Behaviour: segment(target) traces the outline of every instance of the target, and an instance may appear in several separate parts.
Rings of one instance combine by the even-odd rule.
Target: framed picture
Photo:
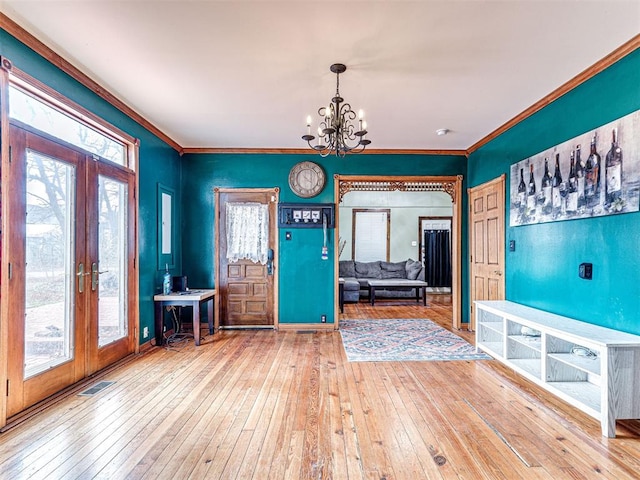
[[[510,226],[515,226],[633,212],[640,210],[640,110],[557,145],[511,166],[510,185]]]

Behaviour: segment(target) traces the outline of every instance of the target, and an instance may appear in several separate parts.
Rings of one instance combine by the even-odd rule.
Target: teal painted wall
[[[389,155],[352,155],[343,160],[332,157],[322,158],[316,155],[264,154],[188,154],[183,157],[182,189],[184,193],[183,218],[183,240],[183,268],[191,286],[210,287],[214,285],[214,187],[238,188],[261,187],[280,187],[280,202],[312,202],[331,203],[335,200],[333,174],[400,175],[466,175],[466,158],[462,156]],[[284,240],[284,230],[279,231],[279,322],[284,323],[319,323],[321,314],[327,314],[327,322],[333,322],[334,289],[333,252],[334,230],[329,233],[329,260],[321,261],[322,233],[320,229],[289,229],[292,233],[292,241]],[[323,167],[328,178],[327,185],[319,195],[304,201],[293,194],[288,185],[288,175],[292,166],[305,159],[317,162]],[[467,295],[463,291],[463,311],[468,311]],[[463,231],[463,243],[466,244],[466,235]]]
[[[139,257],[140,333],[144,327],[149,327],[151,339],[154,333],[153,308],[153,294],[160,290],[162,273],[157,270],[157,214],[156,199],[157,183],[161,183],[175,189],[177,197],[177,205],[181,204],[180,182],[181,168],[179,155],[174,149],[120,111],[47,61],[6,32],[0,29],[0,55],[9,59],[14,66],[27,73],[132,136],[140,139],[139,160],[139,172],[140,182],[138,195],[139,199]],[[176,257],[176,267],[173,272],[179,273],[181,269],[181,237],[177,234]],[[177,225],[181,221],[178,212]]]
[[[622,215],[575,220],[510,228],[507,216],[506,241],[516,240],[516,252],[506,252],[506,293],[507,299],[555,313],[640,335],[640,213],[628,213]],[[566,94],[543,109],[520,123],[470,155],[468,169],[470,186],[475,186],[509,171],[510,165],[564,141],[640,109],[640,50],[636,50],[599,74]],[[593,281],[578,279],[578,265],[583,262],[593,262]]]

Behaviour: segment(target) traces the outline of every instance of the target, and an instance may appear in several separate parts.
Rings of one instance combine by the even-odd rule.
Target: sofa
[[[346,260],[339,261],[339,276],[343,281],[343,302],[358,302],[361,296],[365,297],[369,296],[367,281],[373,279],[392,279],[425,280],[425,273],[421,262],[410,259],[400,262],[387,262],[383,261],[365,262]],[[415,288],[405,289],[376,289],[376,297],[399,298],[415,298]]]

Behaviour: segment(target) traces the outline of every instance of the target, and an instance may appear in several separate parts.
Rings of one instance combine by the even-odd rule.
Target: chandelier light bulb
[[[362,120],[364,117],[364,112],[361,108],[359,111],[359,115],[358,115],[360,120]]]
[[[310,127],[312,122],[312,118],[309,114],[307,117],[307,126]]]

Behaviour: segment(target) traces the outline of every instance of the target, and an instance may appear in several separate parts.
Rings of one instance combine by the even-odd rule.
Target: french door
[[[125,169],[39,133],[13,125],[10,133],[12,198],[8,210],[11,226],[8,239],[9,279],[9,312],[7,417],[11,416],[131,353],[135,348],[132,288],[133,282],[130,267],[133,261],[134,175]]]

